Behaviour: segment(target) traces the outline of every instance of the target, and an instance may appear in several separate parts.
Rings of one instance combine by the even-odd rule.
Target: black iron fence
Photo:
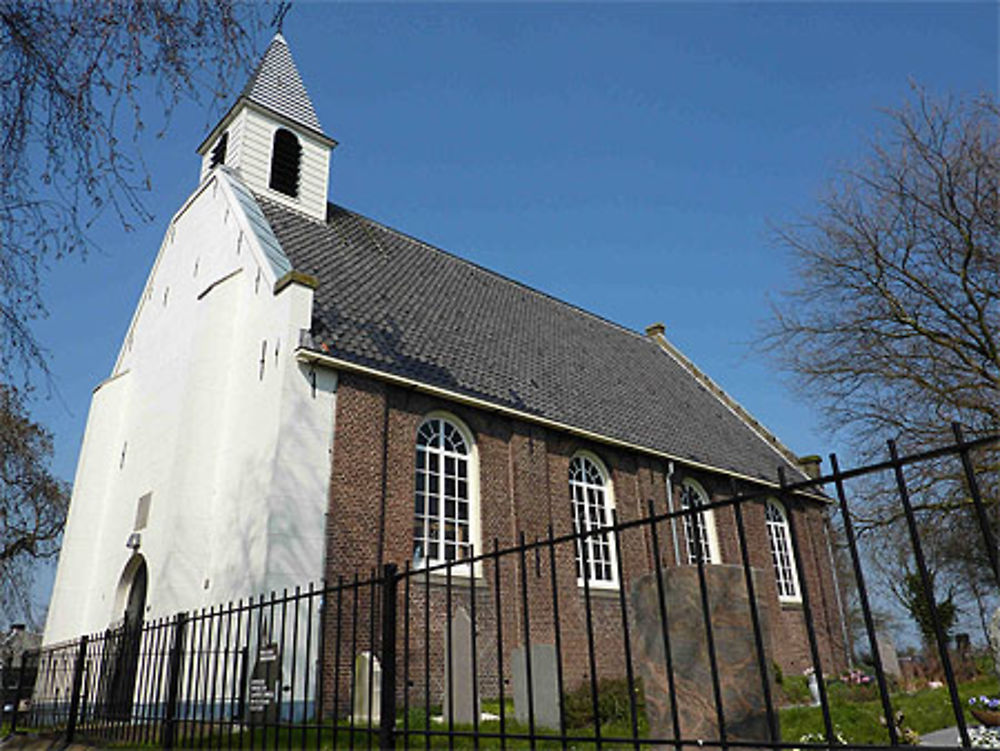
[[[883,719],[880,740],[850,743],[855,747],[898,747],[909,741],[896,720],[896,666],[885,664],[887,643],[877,623],[872,582],[883,575],[871,562],[888,542],[925,592],[934,594],[934,567],[928,562],[927,531],[945,526],[967,531],[965,542],[998,585],[997,436],[967,442],[957,427],[952,445],[902,458],[891,443],[887,461],[842,471],[833,455],[828,475],[767,490],[734,484],[730,496],[701,506],[657,508],[651,500],[624,522],[589,508],[585,531],[518,539],[442,565],[388,564],[375,572],[140,623],[128,623],[35,653],[25,663],[34,685],[32,701],[14,715],[14,729],[45,729],[128,744],[220,748],[550,747],[555,748],[839,748],[832,682],[866,651],[871,694]],[[936,595],[930,597],[929,657],[939,671],[960,745],[971,745],[961,678]],[[790,675],[810,674],[818,732],[807,739],[781,737]],[[786,513],[769,516],[767,502],[776,502]]]

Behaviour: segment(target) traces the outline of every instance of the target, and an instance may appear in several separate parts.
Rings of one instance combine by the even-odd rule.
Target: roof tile
[[[322,133],[322,128],[286,42],[281,34],[276,34],[243,91],[242,96],[315,131]]]
[[[802,473],[658,345],[644,336],[388,228],[331,203],[325,225],[257,195],[261,208],[294,267],[321,280],[314,299],[314,339],[332,344],[332,351],[341,359],[515,409],[611,438],[751,477],[775,481],[779,464],[800,478]]]

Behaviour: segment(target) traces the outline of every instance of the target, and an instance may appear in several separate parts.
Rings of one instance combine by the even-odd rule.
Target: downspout
[[[680,552],[677,532],[676,519],[673,515],[674,511],[672,478],[675,468],[672,460],[667,463],[666,483],[666,487],[668,510],[671,515],[670,521],[673,545],[675,557],[675,565],[680,566]]]
[[[388,402],[390,397],[389,388],[384,388],[383,419],[383,431],[381,453],[382,470],[380,488],[379,523],[377,531],[376,552],[376,560],[377,570],[380,576],[384,560],[385,532],[386,522],[388,454],[389,410]]]
[[[849,639],[841,593],[839,578],[831,541],[829,517],[825,513],[823,526],[829,560],[833,578],[834,590],[842,632],[843,644],[849,670],[854,670],[852,655],[852,651]]]

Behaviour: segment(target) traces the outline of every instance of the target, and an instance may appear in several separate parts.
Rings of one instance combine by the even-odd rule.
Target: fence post
[[[20,710],[21,699],[21,695],[23,688],[27,657],[27,652],[21,652],[21,663],[19,667],[17,683],[15,687],[13,709],[11,721],[10,735],[15,734],[17,726],[17,721]],[[6,700],[6,696],[3,696],[4,700]]]
[[[172,642],[168,662],[168,669],[166,703],[161,740],[161,745],[167,749],[173,749],[176,738],[177,710],[181,675],[186,621],[188,617],[186,612],[179,612],[175,617]]]
[[[10,656],[0,667],[0,727],[4,726],[6,718],[6,707],[8,703],[10,684],[10,678],[13,668],[12,658]]]
[[[83,682],[83,677],[89,638],[85,635],[81,637],[74,666],[69,713],[65,735],[65,742],[68,746],[73,742],[79,718],[80,698]]]
[[[398,576],[397,565],[389,563],[383,566],[382,597],[382,626],[381,633],[382,655],[382,677],[380,701],[380,716],[379,749],[391,749],[395,747],[394,733],[396,718],[396,607]]]

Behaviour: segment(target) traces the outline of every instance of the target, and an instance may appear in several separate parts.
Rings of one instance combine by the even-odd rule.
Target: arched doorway
[[[128,594],[124,615],[126,625],[138,624],[141,626],[144,616],[148,582],[147,566],[144,559],[139,555],[140,560],[134,571]]]
[[[136,553],[128,562],[119,581],[116,602],[115,623],[105,634],[101,672],[105,689],[102,703],[106,717],[114,719],[127,720],[131,715],[138,665],[142,646],[143,624],[148,586],[148,572],[145,559]]]

